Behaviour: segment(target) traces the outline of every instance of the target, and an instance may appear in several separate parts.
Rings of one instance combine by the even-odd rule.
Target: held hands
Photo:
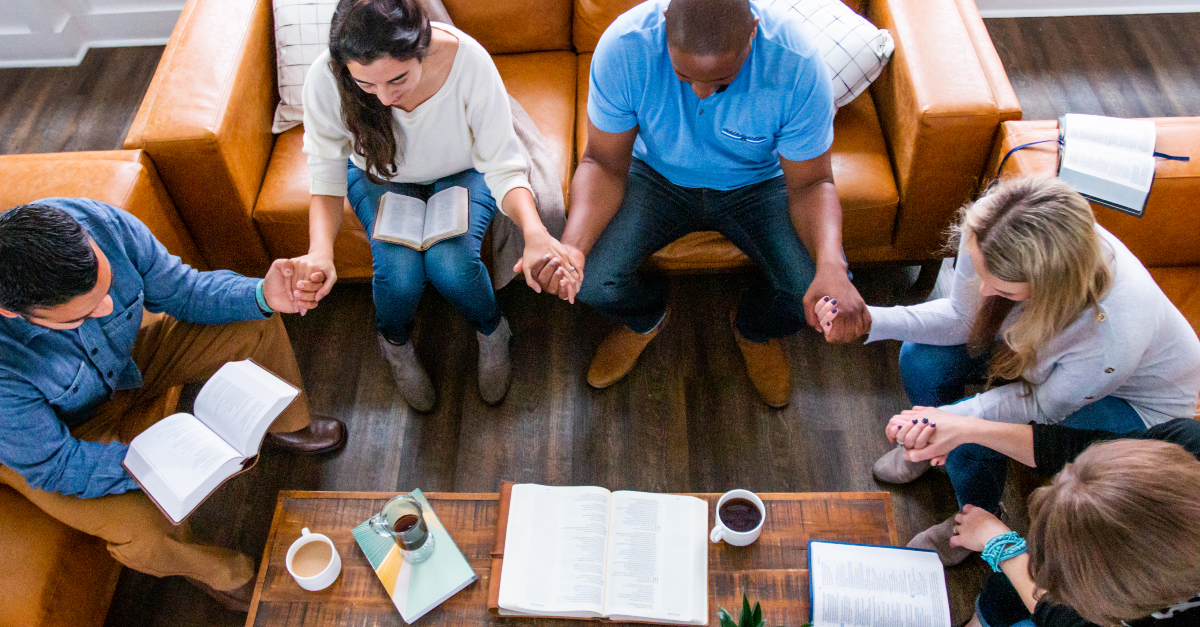
[[[886,433],[890,441],[902,444],[906,449],[904,458],[911,462],[928,461],[934,466],[944,465],[947,454],[961,444],[971,443],[971,434],[979,425],[981,421],[977,418],[961,416],[935,408],[917,406],[910,410],[905,410],[891,419],[886,428]]]
[[[319,291],[332,283],[326,280],[326,276],[321,270],[311,271],[304,275],[298,274],[294,260],[277,259],[272,264],[264,280],[263,287],[263,294],[268,306],[281,313],[298,313],[302,315],[306,310],[315,308]]]
[[[819,269],[803,299],[807,323],[812,327],[821,331],[828,343],[848,343],[868,333],[871,327],[871,319],[865,303],[846,275],[844,268],[832,268],[828,270]]]
[[[1011,530],[999,518],[984,509],[969,504],[964,506],[962,512],[955,515],[955,521],[954,534],[950,539],[951,546],[966,548],[973,551],[981,552],[989,540]]]
[[[318,302],[329,293],[337,279],[332,253],[311,253],[288,260],[278,260],[291,265],[289,298],[293,301],[295,312],[304,315],[307,310],[316,308]]]
[[[526,244],[523,256],[514,266],[514,272],[525,274],[526,284],[536,292],[541,293],[543,289],[573,304],[576,295],[582,286],[585,257],[581,251],[574,247],[560,242],[543,229],[538,234],[526,234]]]

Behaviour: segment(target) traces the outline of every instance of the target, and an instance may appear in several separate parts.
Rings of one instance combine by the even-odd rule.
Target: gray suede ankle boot
[[[489,405],[496,405],[503,399],[509,387],[511,376],[511,366],[509,352],[509,344],[512,334],[507,320],[502,317],[498,326],[489,336],[477,332],[479,348],[478,371],[478,378],[480,394],[485,403]]]
[[[436,395],[430,379],[415,353],[412,340],[402,345],[393,344],[380,333],[379,342],[383,354],[390,364],[393,377],[399,391],[411,408],[419,412],[429,412],[436,403]]]

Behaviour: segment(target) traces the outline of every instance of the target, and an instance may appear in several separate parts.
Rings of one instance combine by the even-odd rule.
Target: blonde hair
[[[1094,228],[1094,215],[1088,202],[1063,181],[1049,177],[1027,177],[996,184],[975,202],[964,207],[950,239],[956,244],[963,237],[972,238],[981,252],[987,272],[1004,282],[1027,283],[1030,292],[1021,314],[1002,334],[1004,346],[994,352],[988,368],[991,379],[1017,380],[1036,363],[1038,349],[1068,327],[1085,309],[1096,308],[1112,283],[1112,270],[1101,238]],[[1014,302],[994,295],[984,300],[973,324],[970,344],[976,351],[989,348]]]
[[[1093,445],[1055,476],[1050,484],[1033,492],[1029,505],[1031,524],[1026,540],[1029,548],[1029,574],[1049,601],[1071,607],[1088,621],[1108,627],[1146,616],[1192,597],[1200,590],[1200,461],[1177,444],[1159,441],[1119,440]]]

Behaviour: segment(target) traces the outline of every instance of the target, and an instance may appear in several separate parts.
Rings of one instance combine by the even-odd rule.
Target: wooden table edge
[[[756,493],[763,501],[782,500],[859,500],[882,499],[888,502],[889,522],[892,522],[890,501],[891,493],[886,491],[874,491],[870,492],[811,492],[789,493]],[[381,491],[326,491],[280,490],[277,502],[285,498],[305,499],[388,499],[408,492],[400,491],[393,492]],[[442,500],[494,500],[499,498],[499,493],[424,492],[426,498]],[[705,498],[717,497],[724,493],[666,493],[677,495]]]
[[[292,491],[281,491],[277,498],[276,506],[266,543],[264,547],[261,561],[257,570],[256,581],[245,625],[249,627],[253,626],[261,599],[261,595],[264,588],[270,551],[275,542],[278,531],[277,523],[283,514],[284,502],[284,492]]]

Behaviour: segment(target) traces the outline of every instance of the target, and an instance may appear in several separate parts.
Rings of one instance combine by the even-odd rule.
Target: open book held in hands
[[[1058,176],[1091,201],[1139,217],[1143,214],[1155,174],[1155,156],[1156,132],[1154,122],[1149,120],[1132,120],[1093,115],[1067,114],[1059,119],[1060,145]]]
[[[389,192],[385,193],[380,199],[372,232],[372,238],[379,240],[403,245],[421,251],[425,250],[440,241],[463,234],[467,231],[469,222],[469,192],[465,187],[453,186],[436,193],[424,202],[417,198]]]
[[[194,403],[194,414],[176,413],[161,420],[131,440],[123,465],[152,501],[177,525],[226,480],[252,466],[270,424],[300,394],[297,388],[250,360],[225,363],[203,386]]]
[[[501,616],[540,616],[674,624],[706,625],[708,621],[707,554],[708,505],[696,497],[625,491],[612,492],[599,487],[551,487],[532,484],[506,484],[502,491],[496,545],[493,555],[492,586],[489,592],[489,610]]]
[[[878,625],[898,626],[951,627],[951,617],[943,566],[937,552],[901,547],[866,545],[810,540],[808,546],[811,604],[811,626],[816,627],[872,627]]]

